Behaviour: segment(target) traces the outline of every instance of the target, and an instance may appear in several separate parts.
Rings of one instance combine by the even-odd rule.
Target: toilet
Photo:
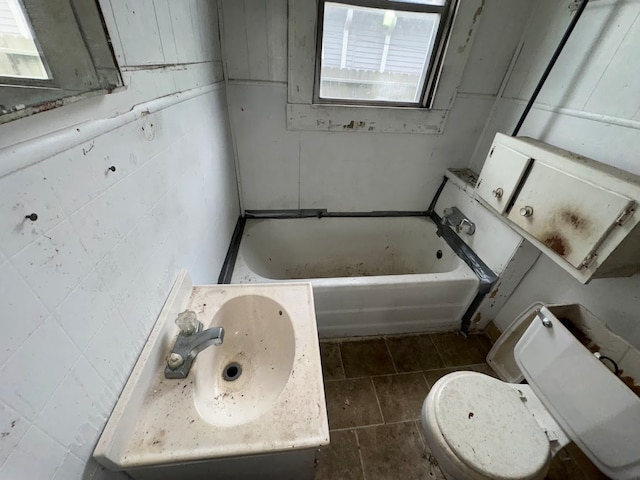
[[[613,479],[640,479],[640,398],[573,336],[544,304],[538,304],[521,316],[503,333],[489,355],[515,359],[519,372],[511,374],[516,377],[521,374],[528,384],[506,382],[477,372],[455,372],[442,377],[431,389],[423,404],[422,422],[428,447],[447,480],[535,480],[544,478],[554,455],[570,441],[574,441],[602,472]]]

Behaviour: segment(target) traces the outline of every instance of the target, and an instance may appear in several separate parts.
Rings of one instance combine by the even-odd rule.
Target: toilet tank
[[[539,312],[515,347],[515,359],[524,376],[533,390],[563,429],[602,472],[614,479],[640,479],[640,398],[573,336],[547,308],[541,307]]]

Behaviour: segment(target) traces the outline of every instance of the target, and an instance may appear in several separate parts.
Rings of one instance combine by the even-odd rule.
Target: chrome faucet
[[[167,359],[167,364],[165,368],[165,377],[173,379],[180,378],[186,378],[195,359],[199,352],[212,345],[218,345],[222,344],[224,336],[224,329],[221,327],[215,327],[203,330],[203,324],[197,320],[195,312],[187,310],[179,314],[175,322],[178,326],[180,330],[179,334],[172,350]]]
[[[468,219],[456,206],[443,209],[443,217],[441,221],[443,225],[447,225],[454,229],[458,233],[465,233],[470,236],[474,235],[476,228],[475,223]]]

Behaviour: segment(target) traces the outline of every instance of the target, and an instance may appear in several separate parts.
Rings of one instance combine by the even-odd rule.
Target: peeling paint
[[[475,26],[484,9],[485,3],[486,0],[483,0],[481,4],[478,8],[474,14],[472,22],[472,26],[469,30],[466,38],[464,44],[458,47],[457,52],[462,53],[464,52],[469,43]]]

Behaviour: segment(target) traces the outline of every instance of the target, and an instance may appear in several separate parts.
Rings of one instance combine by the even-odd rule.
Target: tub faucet
[[[447,225],[454,229],[458,233],[465,233],[470,236],[474,234],[476,228],[475,223],[468,219],[456,206],[443,209],[442,225]]]
[[[225,330],[221,327],[215,327],[203,330],[203,324],[197,320],[195,312],[188,310],[179,314],[175,322],[178,326],[180,331],[173,348],[167,359],[167,364],[165,368],[165,377],[173,379],[180,378],[186,378],[195,359],[199,352],[211,345],[218,345],[222,344]]]

